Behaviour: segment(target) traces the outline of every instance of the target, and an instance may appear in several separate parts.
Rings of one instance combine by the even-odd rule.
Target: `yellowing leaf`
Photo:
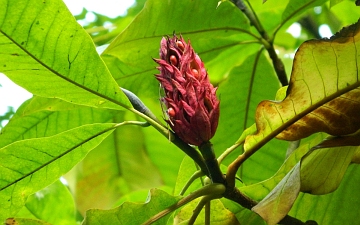
[[[292,74],[286,97],[283,101],[279,102],[271,101],[264,101],[259,104],[256,111],[256,121],[258,132],[254,135],[246,137],[245,149],[249,149],[265,137],[273,137],[277,135],[277,138],[288,140],[298,140],[317,132],[325,132],[332,135],[347,135],[356,132],[360,127],[360,118],[359,114],[360,108],[360,86],[358,65],[360,61],[359,53],[357,49],[360,49],[360,34],[359,30],[360,24],[359,22],[344,29],[330,39],[314,40],[308,41],[302,44],[295,56]]]

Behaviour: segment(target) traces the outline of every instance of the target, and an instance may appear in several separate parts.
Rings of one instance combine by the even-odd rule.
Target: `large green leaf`
[[[57,99],[52,99],[39,97],[35,97],[23,103],[9,122],[0,132],[0,147],[4,147],[4,146],[19,140],[51,136],[70,129],[86,124],[106,122],[112,121],[114,114],[112,110],[99,109],[76,105]]]
[[[151,189],[146,203],[133,203],[125,202],[120,206],[114,209],[108,210],[90,209],[92,210],[87,211],[85,219],[82,225],[99,225],[103,224],[105,225],[110,224],[129,225],[142,224],[160,211],[167,208],[177,202],[181,198],[175,197],[170,195],[165,192],[158,189]],[[167,218],[171,215],[167,215],[153,224],[161,225],[166,224]]]
[[[120,106],[131,107],[129,101],[119,88],[105,65],[96,52],[94,44],[88,35],[75,20],[61,0],[47,1],[27,0],[15,1],[1,0],[0,19],[0,65],[0,70],[13,81],[34,94],[45,97],[58,98],[81,105],[104,108],[122,109]]]
[[[359,23],[344,29],[339,33],[330,39],[308,41],[302,44],[295,56],[293,70],[289,87],[287,92],[287,96],[282,102],[264,101],[259,104],[256,112],[258,133],[257,134],[248,136],[244,148],[248,149],[272,137],[277,135],[278,138],[289,140],[297,140],[305,137],[313,133],[322,131],[334,135],[344,135],[353,133],[360,128],[360,119],[358,112],[360,108],[359,89],[360,84],[359,78],[357,50],[360,44]],[[343,106],[348,104],[348,108]]]
[[[249,24],[241,12],[229,2],[224,2],[217,7],[218,0],[205,1],[207,0],[193,1],[188,0],[182,1],[171,0],[165,3],[161,0],[148,0],[143,9],[134,20],[109,46],[102,55],[103,58],[116,80],[126,88],[138,93],[140,92],[150,94],[154,97],[158,94],[158,85],[156,80],[152,75],[158,71],[155,70],[156,64],[152,61],[151,57],[158,58],[161,38],[166,35],[171,35],[174,31],[178,34],[182,34],[186,40],[190,39],[195,50],[204,61],[210,75],[218,80],[228,73],[233,67],[243,61],[243,57],[239,56],[237,51],[243,51],[242,48],[247,48],[246,44],[258,41],[249,33]],[[212,60],[218,61],[212,65]]]
[[[27,196],[43,188],[52,183],[69,170],[85,156],[89,151],[95,147],[116,128],[116,125],[111,123],[98,124],[86,125],[49,137],[23,140],[15,142],[0,149],[1,160],[0,165],[0,206],[2,210],[0,212],[0,220],[4,220],[5,218],[14,216],[25,203]]]

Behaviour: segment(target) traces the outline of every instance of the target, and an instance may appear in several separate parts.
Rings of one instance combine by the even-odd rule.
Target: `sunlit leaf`
[[[157,189],[151,189],[146,203],[133,203],[125,202],[120,206],[114,209],[109,210],[91,209],[87,211],[85,219],[82,224],[85,225],[98,225],[105,224],[103,225],[114,224],[124,225],[137,224],[142,224],[160,211],[165,209],[177,202],[181,198],[172,196],[161,190]],[[160,225],[166,224],[167,218],[171,215],[167,215],[154,223]]]
[[[14,216],[25,203],[27,196],[28,196],[52,183],[69,170],[85,156],[89,151],[95,147],[116,128],[114,124],[105,123],[99,124],[85,125],[50,137],[31,139],[15,142],[0,149],[0,158],[2,159],[0,163],[0,204],[0,221],[8,217]]]
[[[34,94],[45,97],[58,98],[81,105],[85,105],[94,107],[120,109],[131,106],[126,97],[121,91],[103,62],[96,52],[94,44],[88,35],[74,19],[63,2],[59,0],[49,1],[24,0],[18,1],[1,0],[0,19],[0,43],[1,47],[0,70],[13,81]]]
[[[329,40],[314,40],[306,42],[300,47],[295,57],[292,75],[285,100],[281,102],[267,101],[263,101],[259,105],[256,111],[258,134],[249,136],[246,140],[245,149],[250,148],[264,138],[277,135],[278,138],[289,140],[297,140],[305,137],[313,133],[322,131],[334,135],[343,135],[350,134],[356,131],[360,128],[360,118],[357,113],[360,110],[359,87],[357,63],[357,49],[360,44],[359,23],[358,23],[343,30]],[[349,107],[342,107],[345,105]]]
[[[267,196],[254,207],[251,209],[260,215],[266,221],[268,225],[273,225],[277,224],[280,220],[286,216],[290,210],[299,193],[300,189],[300,164],[296,164],[293,168],[281,181]]]

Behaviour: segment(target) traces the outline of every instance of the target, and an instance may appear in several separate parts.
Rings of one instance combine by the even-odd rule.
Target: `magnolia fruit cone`
[[[160,99],[167,108],[166,113],[168,118],[166,120],[173,131],[184,141],[190,144],[198,146],[210,140],[214,135],[218,125],[219,113],[219,102],[216,96],[216,88],[210,83],[207,72],[202,61],[192,48],[190,41],[187,44],[182,37],[178,38],[175,34],[172,38],[168,37],[161,40],[160,59],[154,59],[159,65],[158,69],[161,73],[155,76],[164,90],[165,96]]]

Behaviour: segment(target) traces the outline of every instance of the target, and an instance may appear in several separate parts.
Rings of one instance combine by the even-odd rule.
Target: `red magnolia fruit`
[[[160,74],[156,75],[156,79],[160,82],[165,94],[161,99],[167,108],[166,112],[168,117],[166,121],[175,133],[184,141],[190,144],[198,146],[210,140],[214,135],[218,125],[219,113],[219,102],[216,96],[216,88],[210,83],[207,72],[202,61],[194,51],[189,40],[187,44],[182,37],[178,38],[175,34],[173,38],[167,37],[161,39],[160,59],[154,59],[160,66],[156,68],[160,71]]]

